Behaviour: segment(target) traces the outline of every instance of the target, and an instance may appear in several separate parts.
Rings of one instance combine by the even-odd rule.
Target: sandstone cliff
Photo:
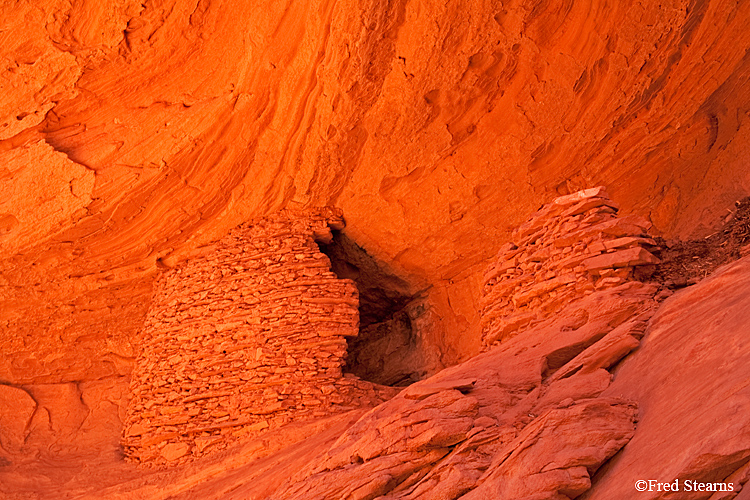
[[[427,342],[440,347],[443,367],[478,352],[480,340],[475,292],[486,263],[526,215],[557,195],[603,184],[626,211],[650,218],[657,232],[672,236],[705,235],[715,220],[750,191],[747,167],[747,4],[719,0],[631,6],[560,2],[299,2],[258,4],[232,1],[81,2],[5,2],[1,12],[2,81],[0,131],[2,199],[0,206],[3,261],[3,350],[16,353],[0,362],[0,379],[9,383],[62,382],[128,374],[134,355],[131,339],[145,313],[157,259],[172,262],[250,218],[287,206],[338,205],[347,214],[349,237],[408,281],[411,293],[424,292],[436,321]]]
[[[718,228],[739,213],[750,191],[748,107],[750,103],[750,3],[716,0],[622,3],[547,1],[326,1],[253,2],[232,0],[12,1],[0,4],[0,464],[5,496],[48,495],[65,485],[72,497],[184,496],[230,498],[300,495],[331,483],[316,467],[328,459],[330,474],[351,474],[352,494],[420,495],[432,482],[448,485],[444,495],[508,495],[535,494],[576,496],[593,479],[592,498],[628,498],[627,481],[653,469],[674,477],[725,478],[747,462],[742,420],[724,417],[744,414],[744,309],[746,263],[669,298],[649,324],[643,346],[619,368],[616,360],[555,380],[567,355],[583,346],[626,355],[641,334],[576,342],[574,347],[545,342],[551,331],[576,331],[586,312],[565,309],[582,289],[604,294],[624,285],[650,291],[649,272],[673,289],[696,283],[710,274],[685,241],[694,237],[733,256],[738,252]],[[303,210],[319,205],[343,208],[348,226],[321,247],[338,279],[356,282],[360,304],[359,339],[350,339],[346,370],[364,379],[361,384],[436,384],[443,389],[426,397],[393,399],[380,410],[382,418],[436,412],[440,437],[411,441],[392,428],[395,445],[371,442],[372,460],[348,465],[324,456],[338,439],[362,440],[357,422],[375,398],[340,416],[293,424],[174,472],[144,472],[121,467],[121,437],[132,394],[130,388],[157,277],[187,265],[234,228],[284,209]],[[571,240],[576,258],[627,250],[632,254],[587,263],[575,279],[558,272],[561,255],[541,247],[524,255],[526,270],[504,275],[527,234],[515,229],[542,205],[592,186],[604,186],[610,197],[596,217],[618,207],[619,219],[634,222],[624,233],[600,238],[602,249],[590,250],[584,233]],[[558,426],[563,440],[533,453],[563,466],[537,491],[505,479],[509,469],[531,472],[538,464],[516,451]],[[489,348],[500,339],[502,353],[539,341],[527,363],[557,359],[552,368],[518,366],[510,380],[472,373],[498,353]],[[508,413],[526,390],[528,407],[546,401],[548,412],[527,422]],[[604,434],[580,441],[583,414],[612,424]],[[418,453],[416,469],[398,468],[397,453]],[[633,271],[651,259],[640,250],[664,259],[660,270]],[[493,424],[483,417],[489,407],[509,420]],[[444,369],[468,371],[450,382]],[[571,450],[566,459],[552,456],[552,448]],[[466,463],[451,475],[441,464]],[[732,241],[747,244],[747,232],[736,232]],[[526,271],[550,274],[531,283]],[[512,427],[482,444],[480,437]]]

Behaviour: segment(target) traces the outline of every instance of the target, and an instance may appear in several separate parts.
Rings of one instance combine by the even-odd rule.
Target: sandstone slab
[[[746,382],[750,377],[750,315],[746,306],[750,298],[750,259],[745,258],[723,268],[715,275],[670,297],[650,322],[640,349],[616,372],[613,384],[603,394],[623,396],[640,402],[638,429],[633,439],[597,479],[587,499],[632,499],[634,482],[642,477],[716,482],[724,481],[750,460],[750,399]],[[708,498],[710,494],[684,493],[678,498]],[[658,493],[643,492],[640,498],[660,498]]]

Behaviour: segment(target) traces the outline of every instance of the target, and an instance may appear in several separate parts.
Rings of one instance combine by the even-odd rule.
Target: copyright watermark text
[[[635,489],[640,492],[675,492],[679,491],[690,492],[729,492],[734,491],[734,484],[721,482],[704,482],[692,480],[682,480],[676,479],[670,482],[662,482],[652,479],[646,480],[642,479],[635,482]]]

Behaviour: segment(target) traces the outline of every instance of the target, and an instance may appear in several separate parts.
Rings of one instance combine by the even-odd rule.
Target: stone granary
[[[655,248],[656,242],[646,234],[651,224],[639,216],[617,217],[619,206],[611,200],[603,187],[596,187],[557,198],[530,216],[528,220],[512,233],[512,241],[503,246],[484,276],[481,322],[483,343],[485,347],[509,338],[520,330],[534,325],[558,312],[571,302],[595,291],[615,287],[633,279],[636,266],[651,265],[660,262],[649,250]]]
[[[283,211],[236,228],[229,235],[197,256],[161,274],[154,285],[152,304],[139,338],[141,349],[132,378],[131,393],[122,441],[127,457],[139,463],[177,463],[225,446],[239,436],[258,433],[296,420],[322,416],[378,401],[393,391],[341,373],[347,350],[346,338],[358,335],[358,293],[354,282],[337,278],[316,242],[330,241],[332,229],[343,229],[341,211],[325,208],[299,212]]]

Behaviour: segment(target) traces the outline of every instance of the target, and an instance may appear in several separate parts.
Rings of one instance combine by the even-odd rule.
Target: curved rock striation
[[[13,360],[1,360],[0,378],[7,383],[64,382],[128,374],[133,365],[132,340],[146,314],[157,258],[181,259],[245,221],[285,207],[336,205],[346,210],[351,238],[366,250],[428,295],[438,323],[426,341],[443,352],[445,366],[481,351],[476,292],[484,268],[528,212],[554,198],[592,185],[604,185],[627,213],[648,217],[659,235],[707,234],[711,222],[750,191],[747,169],[748,35],[749,8],[744,2],[675,0],[667,8],[650,2],[636,7],[564,2],[364,2],[342,4],[323,0],[255,3],[223,0],[146,2],[124,0],[110,5],[87,1],[12,3],[1,6],[0,47],[0,166],[42,141],[55,151],[37,158],[48,167],[67,155],[66,167],[49,180],[57,202],[36,204],[32,195],[0,210],[1,247],[17,249],[2,256],[2,349],[16,353]],[[29,179],[2,165],[0,178],[20,193],[36,193]],[[61,191],[75,177],[71,195]]]
[[[666,238],[705,237],[750,190],[748,163],[750,91],[750,3],[719,0],[619,3],[550,1],[355,1],[119,0],[115,2],[20,0],[0,4],[0,387],[5,401],[19,399],[19,412],[0,408],[3,482],[9,496],[59,497],[60,484],[70,486],[73,496],[264,498],[279,490],[297,495],[318,491],[362,497],[443,495],[631,498],[633,491],[616,477],[635,478],[647,464],[668,478],[746,481],[743,407],[745,263],[668,300],[659,319],[648,322],[656,290],[650,285],[619,281],[618,269],[649,260],[643,239],[612,263],[614,251],[590,258],[592,293],[560,303],[507,331],[492,322],[491,342],[483,342],[481,315],[491,312],[481,298],[485,270],[528,214],[556,198],[601,185],[621,204],[620,220],[640,221],[623,237],[643,238],[641,228]],[[139,354],[138,338],[151,308],[153,283],[163,268],[178,268],[198,250],[227,236],[234,227],[281,210],[339,206],[347,213],[347,238],[385,267],[411,305],[425,362],[415,377],[453,366],[386,403],[389,412],[419,413],[435,400],[466,402],[455,424],[441,422],[447,441],[395,433],[399,445],[371,444],[378,454],[346,465],[342,457],[321,471],[312,464],[360,414],[355,410],[316,437],[300,456],[250,440],[262,452],[226,448],[209,476],[193,464],[141,474],[116,460],[127,400],[127,387]],[[533,298],[522,294],[499,318],[531,304],[543,308],[553,286],[551,275]],[[611,424],[603,435],[574,436],[588,416]],[[222,471],[230,462],[266,484],[249,484]],[[645,327],[647,343],[622,369],[612,368],[636,347]],[[631,436],[635,402],[643,419],[623,451],[608,459]],[[336,490],[325,478],[352,478],[354,490]],[[657,439],[660,432],[673,432],[678,450]],[[550,434],[533,423],[539,418],[562,431]],[[151,479],[169,487],[167,494],[144,484]],[[90,456],[89,468],[68,466]],[[508,474],[511,468],[523,471],[519,483]],[[416,469],[399,461],[413,455]],[[721,439],[722,428],[738,438]],[[724,422],[735,414],[738,428]]]

